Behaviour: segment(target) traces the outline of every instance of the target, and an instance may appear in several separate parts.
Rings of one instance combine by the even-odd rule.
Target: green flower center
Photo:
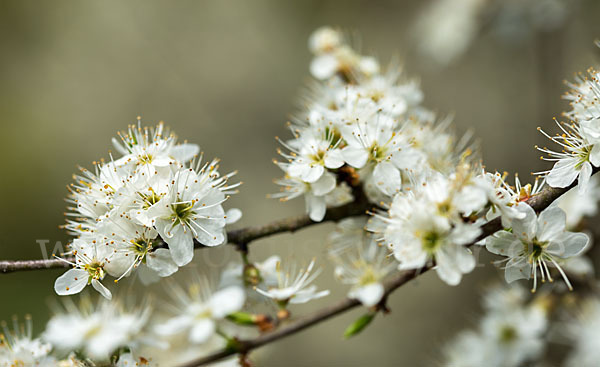
[[[192,217],[196,214],[192,209],[193,207],[193,202],[185,203],[171,204],[172,212],[173,210],[172,218],[175,219],[174,224],[175,225],[182,223],[185,223]]]
[[[89,281],[90,283],[92,279],[103,279],[105,274],[105,272],[103,268],[103,264],[102,264],[98,262],[92,262],[92,263],[84,265],[84,270],[88,271],[89,277],[88,283]]]
[[[531,243],[523,242],[524,249],[523,250],[525,254],[529,254],[529,259],[530,263],[536,262],[544,256],[544,251],[548,244],[547,242],[541,242],[536,239],[534,239]]]
[[[386,151],[385,147],[382,147],[376,144],[372,144],[374,145],[370,148],[370,156],[371,160],[376,162],[380,162],[387,158]]]
[[[575,166],[576,169],[581,169],[584,163],[589,161],[591,150],[589,147],[584,147],[579,153],[578,151],[578,156],[579,160]]]
[[[138,258],[141,258],[143,263],[147,262],[146,261],[146,256],[149,251],[153,248],[152,244],[152,240],[149,240],[145,238],[142,237],[135,240],[132,240],[132,246],[131,248]]]
[[[332,147],[336,145],[342,138],[342,134],[341,133],[338,129],[334,128],[329,127],[329,126],[325,128],[325,138],[331,141],[330,147]]]
[[[376,275],[372,267],[370,266],[365,268],[363,273],[360,278],[358,283],[362,286],[369,284],[375,283],[378,280]]]
[[[515,328],[511,326],[507,325],[506,325],[501,328],[499,337],[500,341],[501,342],[506,344],[511,342],[515,340],[517,337],[517,332]]]
[[[318,152],[310,157],[315,163],[319,163],[323,164],[326,151],[320,150]]]
[[[429,231],[431,232],[427,232],[421,237],[422,247],[424,251],[431,255],[433,255],[442,244],[442,236],[438,233],[434,231]]]
[[[158,202],[161,198],[161,196],[157,194],[153,191],[152,190],[149,194],[139,193],[138,192],[139,195],[142,199],[144,203],[143,204],[143,209],[147,209]]]
[[[138,156],[138,164],[141,165],[148,164],[152,163],[153,159],[153,156],[150,154],[146,153],[146,154]]]

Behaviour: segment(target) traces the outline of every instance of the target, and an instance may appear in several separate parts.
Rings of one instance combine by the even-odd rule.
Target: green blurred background
[[[454,114],[457,130],[462,133],[471,128],[480,141],[485,165],[491,170],[519,172],[523,180],[529,177],[529,172],[546,168],[532,145],[546,143],[535,127],[552,125],[551,118],[567,107],[560,97],[563,79],[600,61],[600,56],[592,42],[600,35],[600,1],[588,1],[575,8],[565,28],[553,34],[524,38],[515,44],[502,42],[488,34],[481,35],[462,58],[448,67],[437,67],[416,53],[413,23],[429,1],[239,1],[0,1],[0,116],[2,125],[0,150],[2,207],[0,211],[0,259],[33,259],[41,256],[38,238],[66,243],[69,237],[57,226],[63,223],[65,188],[78,164],[89,168],[93,160],[107,156],[111,138],[140,115],[148,125],[164,120],[180,137],[199,144],[208,157],[221,157],[223,172],[237,169],[244,186],[228,205],[242,208],[245,216],[239,225],[258,224],[304,211],[302,199],[285,204],[264,198],[267,193],[279,190],[271,181],[281,174],[271,161],[276,155],[275,135],[288,136],[284,125],[308,76],[307,38],[316,27],[329,24],[360,34],[363,51],[381,57],[383,64],[392,56],[399,56],[408,74],[420,78],[427,106],[443,115]],[[432,272],[396,292],[389,302],[393,313],[377,320],[363,335],[345,342],[340,338],[345,327],[361,313],[356,311],[276,343],[255,357],[262,366],[429,366],[439,359],[438,346],[478,317],[480,292],[487,283],[501,278],[490,264],[468,275],[456,289],[443,284]],[[52,285],[60,270],[0,275],[0,320],[31,312],[39,331],[49,316],[48,301],[54,298]],[[335,283],[324,255],[323,242],[332,225],[326,224],[296,233],[266,239],[252,245],[251,257],[258,260],[272,253],[309,259],[316,254],[325,268],[318,283],[333,290],[332,296],[293,310],[298,315],[337,300],[347,291]],[[213,263],[236,256],[230,249],[220,249],[195,261],[201,265],[209,257]]]

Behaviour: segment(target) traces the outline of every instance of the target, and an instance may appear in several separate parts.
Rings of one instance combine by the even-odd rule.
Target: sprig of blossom
[[[206,343],[214,334],[219,332],[219,324],[228,315],[241,310],[245,302],[246,296],[243,288],[236,286],[230,286],[219,290],[213,291],[207,279],[202,276],[197,276],[195,280],[189,283],[186,288],[176,285],[169,288],[174,303],[172,316],[163,323],[157,325],[156,330],[160,335],[170,336],[178,334],[187,334],[189,342],[196,344]]]
[[[0,332],[0,367],[27,366],[52,367],[56,365],[56,359],[50,355],[52,349],[52,345],[38,338],[33,338],[32,327],[32,321],[30,316],[26,316],[24,325],[21,325],[15,317],[13,320],[13,329],[9,328],[6,322],[1,323],[2,329]]]
[[[575,122],[568,124],[557,121],[555,122],[562,131],[562,135],[551,136],[546,133],[540,128],[537,129],[555,144],[561,145],[562,151],[558,152],[536,146],[538,150],[549,156],[540,158],[547,161],[555,162],[551,170],[538,172],[535,174],[545,175],[546,182],[552,187],[558,187],[562,188],[567,187],[572,184],[575,180],[578,180],[578,188],[581,193],[585,192],[588,183],[592,174],[593,168],[600,166],[600,145],[595,144],[593,138],[579,123]]]
[[[305,269],[301,268],[299,270],[294,262],[290,264],[286,263],[288,267],[282,267],[281,262],[277,263],[276,271],[277,283],[263,288],[255,287],[257,292],[266,297],[274,300],[281,309],[285,309],[288,304],[300,304],[329,295],[329,290],[317,291],[317,286],[312,283],[321,272],[320,268],[313,272],[315,264],[314,258]]]
[[[152,312],[150,305],[145,302],[133,307],[124,304],[115,300],[111,301],[100,299],[96,302],[87,297],[83,297],[78,304],[68,299],[63,302],[63,308],[57,308],[55,315],[49,321],[43,334],[43,339],[49,342],[59,351],[65,352],[80,351],[85,356],[99,362],[109,360],[111,356],[121,348],[137,349],[144,345],[149,344],[155,347],[159,345],[148,329],[148,322]]]
[[[113,138],[113,144],[122,157],[116,159],[111,155],[110,162],[96,162],[94,172],[83,169],[69,188],[71,194],[67,200],[70,204],[66,229],[77,237],[70,245],[67,254],[74,257],[73,268],[57,279],[54,290],[60,295],[71,295],[79,292],[89,283],[106,298],[111,298],[111,293],[101,282],[108,274],[117,280],[130,275],[138,268],[142,268],[141,279],[146,282],[169,276],[192,260],[194,253],[194,240],[205,246],[216,246],[226,242],[225,225],[231,221],[222,205],[240,184],[229,184],[228,180],[236,173],[223,175],[219,173],[218,160],[202,163],[202,157],[197,157],[199,150],[197,145],[185,143],[179,144],[174,134],[170,133],[161,122],[156,128],[142,128],[139,119],[138,124],[130,126],[127,132],[119,133],[120,141]],[[234,209],[232,217],[239,218],[239,210]]]
[[[560,259],[566,259],[578,255],[585,248],[590,238],[585,234],[566,231],[566,214],[557,205],[553,205],[543,211],[537,216],[534,210],[529,205],[523,205],[518,209],[525,213],[525,218],[512,221],[512,230],[498,232],[486,240],[486,247],[490,252],[507,257],[505,268],[505,279],[509,283],[519,279],[528,279],[533,278],[533,293],[537,288],[538,272],[542,282],[553,280],[549,267],[555,267],[563,278],[568,287],[572,289],[571,284],[559,263]]]
[[[321,28],[312,35],[309,44],[315,56],[310,72],[320,81],[313,84],[303,99],[302,108],[288,125],[294,138],[286,141],[278,139],[286,151],[278,150],[285,162],[275,162],[285,173],[284,178],[274,182],[282,186],[282,191],[272,197],[288,200],[300,196],[305,196],[307,212],[312,220],[320,221],[325,217],[327,205],[336,206],[352,201],[351,189],[360,187],[372,203],[389,202],[395,194],[410,189],[409,175],[413,172],[426,173],[433,170],[450,173],[467,147],[463,142],[457,142],[453,135],[448,133],[449,119],[435,125],[433,113],[422,107],[423,94],[415,82],[404,80],[399,69],[393,65],[383,72],[374,58],[361,55],[352,49],[341,32],[331,28]]]
[[[372,307],[381,301],[384,295],[384,290],[383,280],[398,267],[388,259],[388,252],[386,248],[376,243],[372,235],[365,230],[366,218],[359,217],[346,219],[340,222],[336,231],[329,236],[329,242],[332,244],[329,253],[335,266],[335,275],[342,283],[352,286],[347,297],[359,300],[366,307]],[[349,242],[343,239],[347,238]],[[360,231],[364,232],[356,234]]]
[[[566,84],[571,88],[563,97],[570,101],[571,109],[563,114],[570,119],[569,123],[555,121],[562,133],[552,136],[539,129],[542,133],[553,142],[561,146],[561,152],[556,152],[549,149],[536,147],[536,148],[549,156],[543,159],[555,162],[551,170],[539,172],[538,174],[546,175],[546,180],[551,187],[566,187],[570,185],[577,179],[580,193],[584,193],[594,169],[600,166],[600,110],[599,106],[600,88],[599,74],[595,69],[589,68],[587,77],[581,74],[577,75],[574,82]]]
[[[413,189],[406,194],[396,195],[387,213],[378,212],[368,225],[368,229],[377,234],[376,238],[390,249],[399,263],[399,270],[420,269],[431,263],[435,262],[437,272],[440,278],[450,285],[455,285],[459,283],[463,274],[472,271],[475,266],[475,259],[468,248],[464,246],[473,242],[481,233],[479,226],[481,221],[476,220],[484,215],[491,197],[496,195],[494,188],[488,180],[484,180],[465,165],[460,171],[448,178],[438,173],[421,179],[422,184],[415,184]]]
[[[565,366],[572,367],[591,367],[596,365],[600,357],[600,300],[596,297],[592,296],[581,303],[581,307],[578,307],[576,316],[572,319],[568,320],[562,328],[566,337],[572,342],[573,348],[566,359]]]
[[[545,348],[544,334],[548,326],[547,312],[543,305],[535,302],[526,303],[527,298],[519,296],[515,298],[515,292],[504,290],[499,287],[493,287],[486,294],[486,314],[480,321],[477,330],[467,330],[460,333],[444,348],[445,361],[443,365],[450,367],[458,366],[467,367],[478,367],[482,366],[497,367],[517,367],[523,365],[523,363],[536,361]]]

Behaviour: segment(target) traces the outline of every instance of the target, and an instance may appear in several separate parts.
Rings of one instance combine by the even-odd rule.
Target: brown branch
[[[6,273],[18,271],[34,270],[38,270],[60,268],[67,268],[71,266],[71,265],[61,260],[55,259],[49,259],[47,260],[33,260],[11,261],[0,261],[0,273]]]
[[[304,317],[271,332],[265,333],[254,339],[238,341],[236,349],[229,348],[221,350],[217,352],[180,366],[181,367],[195,367],[204,365],[221,360],[238,353],[242,354],[290,335],[294,334],[314,325],[338,315],[360,305],[359,301],[352,299],[344,299],[333,305],[322,309],[308,316]],[[419,274],[428,271],[430,266],[419,271],[415,270],[402,272],[386,283],[385,288],[385,297],[404,284],[413,279]]]
[[[306,215],[293,217],[287,218],[273,222],[263,226],[249,227],[233,230],[228,232],[228,242],[233,244],[240,245],[247,244],[258,239],[285,232],[294,232],[301,229],[318,223],[313,221]],[[340,207],[329,208],[325,217],[322,222],[333,221],[338,221],[348,217],[362,215],[370,208],[366,202],[357,201]]]
[[[329,208],[325,217],[322,222],[314,222],[306,215],[287,218],[275,221],[265,225],[259,226],[251,226],[230,231],[227,231],[228,243],[243,248],[248,244],[256,240],[273,235],[285,232],[292,232],[317,224],[330,221],[337,221],[349,217],[364,214],[370,207],[368,203],[364,197],[359,196],[359,199],[351,203],[339,207]],[[33,260],[11,261],[13,260],[0,261],[0,273],[7,273],[19,271],[51,269],[52,268],[66,268],[70,265],[57,259],[49,259],[47,260]],[[202,244],[195,242],[195,248],[205,248]],[[156,247],[166,246],[165,243]]]
[[[343,313],[360,305],[358,301],[347,298],[331,306],[319,310],[292,323],[261,335],[256,338],[247,340],[241,340],[236,343],[236,348],[227,348],[180,366],[182,367],[197,367],[221,360],[235,354],[244,354],[254,349],[294,334],[314,325]],[[562,195],[575,186],[576,182],[565,188],[557,188],[547,187],[538,194],[526,201],[532,208],[539,212],[546,208]],[[433,264],[420,269],[401,272],[385,284],[385,290],[384,299],[389,296],[392,292],[411,280],[433,268]],[[482,233],[478,238],[466,246],[471,246],[502,229],[501,218],[497,218],[486,223],[481,227]],[[595,168],[594,173],[599,170]]]

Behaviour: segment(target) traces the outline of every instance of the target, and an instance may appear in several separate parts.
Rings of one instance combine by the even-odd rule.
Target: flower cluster
[[[563,329],[566,337],[571,343],[573,347],[565,362],[565,366],[572,367],[591,367],[597,365],[600,355],[600,299],[596,296],[587,298],[583,301],[581,307],[577,311],[577,315],[566,321],[566,325]]]
[[[19,324],[17,319],[13,320],[14,325],[12,330],[8,327],[6,323],[2,323],[2,331],[0,331],[0,367],[27,366],[52,367],[55,366],[56,360],[51,355],[52,345],[38,338],[32,338],[32,324],[31,317],[27,316],[24,326]]]
[[[328,241],[330,245],[329,254],[335,266],[335,276],[344,284],[352,286],[347,297],[359,300],[366,307],[372,307],[382,300],[385,291],[383,282],[398,266],[388,259],[388,252],[386,248],[377,244],[373,235],[365,229],[367,218],[363,217],[347,218],[340,222],[335,231],[330,234]]]
[[[564,113],[565,117],[570,118],[570,123],[556,121],[561,133],[553,137],[540,129],[539,130],[554,143],[560,146],[561,151],[554,151],[547,148],[537,147],[541,151],[549,156],[541,159],[555,162],[551,170],[538,173],[546,175],[546,181],[550,186],[562,188],[570,186],[577,180],[579,191],[583,193],[587,187],[594,169],[600,166],[600,109],[597,102],[600,97],[600,84],[598,71],[589,68],[587,76],[578,76],[574,83],[567,83],[571,89],[566,93],[564,98],[570,101],[571,110]]]
[[[564,294],[538,293],[534,296],[530,295],[521,286],[492,286],[486,292],[483,299],[485,314],[481,319],[476,330],[465,330],[456,335],[445,347],[443,351],[445,361],[442,365],[450,367],[477,367],[481,366],[514,367],[526,365],[537,366],[554,365],[557,359],[552,352],[557,349],[564,349],[566,356],[561,365],[569,367],[589,367],[596,366],[600,357],[600,301],[596,295],[577,297],[575,302],[570,298],[571,294],[561,298]],[[560,348],[554,348],[554,343]]]
[[[61,304],[54,307],[54,315],[49,321],[40,337],[32,338],[31,319],[27,318],[26,327],[21,327],[15,322],[14,330],[9,330],[4,323],[4,334],[0,333],[0,367],[27,366],[68,366],[77,367],[103,365],[109,361],[116,362],[116,367],[174,365],[184,363],[230,345],[238,338],[257,334],[247,326],[255,326],[262,330],[267,330],[272,327],[272,318],[267,314],[257,314],[246,312],[251,308],[264,304],[265,299],[273,299],[279,308],[276,317],[283,319],[289,317],[288,304],[298,304],[329,295],[329,290],[318,291],[313,283],[319,272],[314,272],[315,261],[310,262],[307,268],[298,270],[294,262],[289,261],[283,271],[279,257],[273,256],[261,263],[246,262],[245,266],[238,266],[233,263],[221,273],[221,280],[217,287],[210,279],[211,274],[185,274],[184,282],[166,281],[169,300],[157,305],[149,296],[137,304],[132,296],[120,296],[110,300],[99,296],[97,301],[86,295],[80,296],[78,303],[67,297]],[[236,359],[225,362],[224,366],[241,366]]]
[[[376,241],[392,252],[400,270],[418,270],[432,264],[442,280],[452,285],[458,284],[464,274],[474,270],[476,260],[469,247],[479,240],[483,222],[500,217],[504,228],[518,228],[523,221],[529,220],[533,209],[524,203],[540,192],[547,181],[551,186],[557,182],[551,172],[545,180],[523,185],[517,176],[514,186],[506,183],[506,175],[487,172],[481,167],[467,139],[458,139],[449,132],[449,119],[436,123],[431,113],[421,106],[422,94],[413,82],[400,82],[400,73],[392,67],[386,72],[363,66],[379,64],[376,60],[360,55],[351,49],[340,32],[330,28],[321,28],[313,34],[309,43],[316,57],[311,68],[314,76],[326,82],[317,83],[305,99],[304,108],[289,126],[295,138],[281,143],[289,152],[279,152],[287,161],[277,163],[287,174],[277,182],[284,186],[283,191],[275,196],[286,200],[304,194],[310,219],[318,222],[325,217],[327,204],[341,205],[351,200],[360,201],[363,194],[376,209],[366,229],[374,234],[366,236],[359,230],[333,236],[337,275],[345,282],[353,285],[350,295],[369,305],[375,304],[384,292],[380,281],[391,271],[380,260]],[[535,275],[539,265],[544,271],[543,279],[552,279],[546,263],[557,257],[562,261],[581,252],[587,241],[585,235],[572,234],[577,248],[553,256],[547,251],[535,258],[520,246],[519,274],[530,263],[528,275]],[[543,237],[544,247],[552,251],[551,241],[563,243],[558,231]],[[342,254],[339,250],[352,236],[359,245]],[[569,134],[555,139],[568,139],[563,145],[574,148]],[[511,272],[517,260],[512,259],[506,270]],[[591,176],[591,166],[577,165],[586,171]],[[499,253],[495,246],[487,246],[492,253]],[[351,227],[346,221],[340,228]],[[366,278],[370,279],[370,287],[366,287]]]
[[[311,49],[317,54],[311,68],[314,76],[324,81],[314,84],[304,99],[303,108],[288,126],[295,138],[281,143],[289,152],[279,151],[285,161],[276,163],[285,173],[285,177],[275,182],[283,186],[283,191],[273,196],[285,200],[304,195],[308,213],[313,221],[322,221],[327,205],[340,205],[356,199],[352,194],[355,187],[363,186],[372,202],[376,203],[402,190],[407,173],[425,166],[443,166],[453,159],[453,137],[444,131],[446,124],[433,125],[432,114],[420,106],[422,94],[415,82],[401,80],[400,70],[392,66],[387,73],[381,73],[375,59],[360,55],[350,48],[339,31],[328,28],[316,30],[310,39]]]
[[[401,194],[397,194],[386,213],[379,211],[366,227],[377,235],[379,240],[391,250],[399,264],[399,270],[420,269],[435,262],[435,269],[442,280],[451,285],[459,284],[463,274],[472,271],[476,264],[475,259],[467,245],[473,244],[481,233],[480,226],[485,219],[498,213],[504,213],[503,218],[513,219],[520,217],[510,194],[500,185],[496,175],[488,174],[477,174],[465,163],[459,166],[456,172],[448,176],[435,171],[421,178],[421,182],[415,181],[411,190]]]
[[[548,325],[547,312],[543,305],[533,302],[527,303],[526,293],[519,286],[508,289],[497,287],[490,290],[486,296],[485,301],[486,314],[480,321],[478,329],[465,331],[459,334],[444,350],[445,358],[444,366],[478,367],[482,366],[497,367],[516,367],[535,360],[543,353],[545,345],[543,337]]]
[[[170,133],[161,122],[156,128],[142,128],[139,120],[137,125],[130,126],[128,131],[119,134],[120,140],[113,139],[113,144],[121,157],[111,157],[110,161],[96,162],[94,172],[81,168],[81,174],[74,177],[75,182],[69,186],[70,195],[68,199],[70,205],[66,229],[77,237],[70,245],[71,260],[66,260],[74,267],[56,280],[55,289],[60,296],[78,293],[89,283],[106,298],[111,298],[111,293],[101,282],[107,274],[118,279],[128,276],[139,267],[142,280],[151,281],[156,278],[169,276],[193,259],[195,242],[205,246],[217,246],[226,242],[225,225],[231,220],[225,212],[222,205],[239,184],[228,185],[228,179],[234,174],[220,175],[217,159],[203,165],[197,145],[185,143],[179,144],[174,134]],[[234,210],[229,217],[240,218],[239,210]]]
[[[286,174],[276,182],[284,187],[275,197],[285,200],[304,195],[308,217],[315,222],[324,220],[328,206],[338,206],[355,201],[357,207],[368,211],[339,221],[328,239],[327,253],[335,268],[335,277],[349,288],[343,310],[360,303],[370,310],[346,329],[345,338],[364,330],[379,311],[385,311],[387,296],[399,283],[385,283],[395,271],[406,270],[398,279],[406,279],[432,267],[442,281],[454,286],[477,265],[473,247],[502,257],[506,282],[533,278],[533,293],[538,289],[538,280],[552,282],[559,275],[565,280],[555,293],[545,292],[551,288],[542,286],[535,296],[518,287],[490,289],[485,299],[485,314],[476,330],[464,332],[444,351],[448,366],[517,367],[537,361],[543,353],[554,309],[569,303],[566,290],[574,288],[567,274],[581,280],[593,273],[591,262],[581,255],[590,247],[589,234],[580,233],[585,217],[597,213],[600,186],[591,176],[600,163],[600,86],[597,72],[590,70],[588,78],[578,78],[567,95],[573,109],[565,114],[572,122],[558,124],[563,134],[549,138],[564,148],[559,153],[540,147],[556,164],[531,184],[523,184],[516,175],[514,185],[507,183],[507,175],[485,171],[467,137],[459,140],[449,129],[450,119],[439,121],[421,103],[423,96],[415,82],[403,81],[399,70],[392,66],[383,73],[377,60],[354,50],[340,31],[322,27],[310,37],[309,46],[315,57],[309,69],[316,79],[302,109],[289,125],[294,138],[282,142],[284,162],[275,162]],[[120,156],[97,162],[93,171],[81,169],[70,189],[66,228],[75,237],[62,260],[74,267],[54,281],[58,295],[74,295],[90,285],[102,295],[97,303],[84,296],[78,304],[67,298],[38,338],[32,338],[30,319],[23,329],[15,322],[14,331],[4,325],[0,340],[0,366],[88,366],[108,362],[117,367],[173,365],[212,353],[217,350],[245,352],[240,361],[225,361],[227,366],[245,365],[246,352],[262,342],[245,341],[246,336],[273,329],[290,316],[289,305],[308,303],[331,293],[314,284],[321,271],[314,258],[307,266],[273,255],[259,262],[251,262],[246,242],[238,241],[241,262],[230,262],[213,278],[206,266],[202,275],[182,277],[180,284],[166,282],[170,300],[156,307],[149,298],[134,306],[113,296],[102,282],[108,274],[117,281],[136,272],[145,284],[173,274],[193,260],[195,246],[218,246],[227,242],[226,225],[242,217],[239,209],[224,210],[223,204],[239,185],[228,183],[234,173],[220,175],[217,159],[203,164],[198,145],[179,142],[161,123],[154,128],[142,128],[140,120],[112,141]],[[600,301],[589,296],[582,315],[564,329],[566,337],[576,345],[566,364],[574,366],[596,366],[600,341]],[[571,193],[547,207],[545,186],[568,187],[578,178],[580,196]],[[275,315],[248,311],[264,305],[265,298],[277,307]],[[339,312],[334,305],[327,315],[307,318],[309,324]],[[270,234],[283,230],[275,225],[258,230]],[[503,229],[484,240],[493,226],[501,224]],[[283,220],[284,231],[295,227]],[[291,332],[305,327],[300,321]]]
[[[83,297],[78,304],[68,299],[64,301],[64,307],[56,309],[54,316],[50,319],[42,336],[44,340],[51,344],[58,353],[67,354],[74,351],[78,351],[94,361],[107,361],[117,351],[122,348],[136,350],[143,345],[149,344],[155,347],[159,345],[148,328],[148,323],[152,310],[150,305],[146,302],[134,307],[126,305],[116,300],[111,302],[103,299],[96,303],[88,297]]]

